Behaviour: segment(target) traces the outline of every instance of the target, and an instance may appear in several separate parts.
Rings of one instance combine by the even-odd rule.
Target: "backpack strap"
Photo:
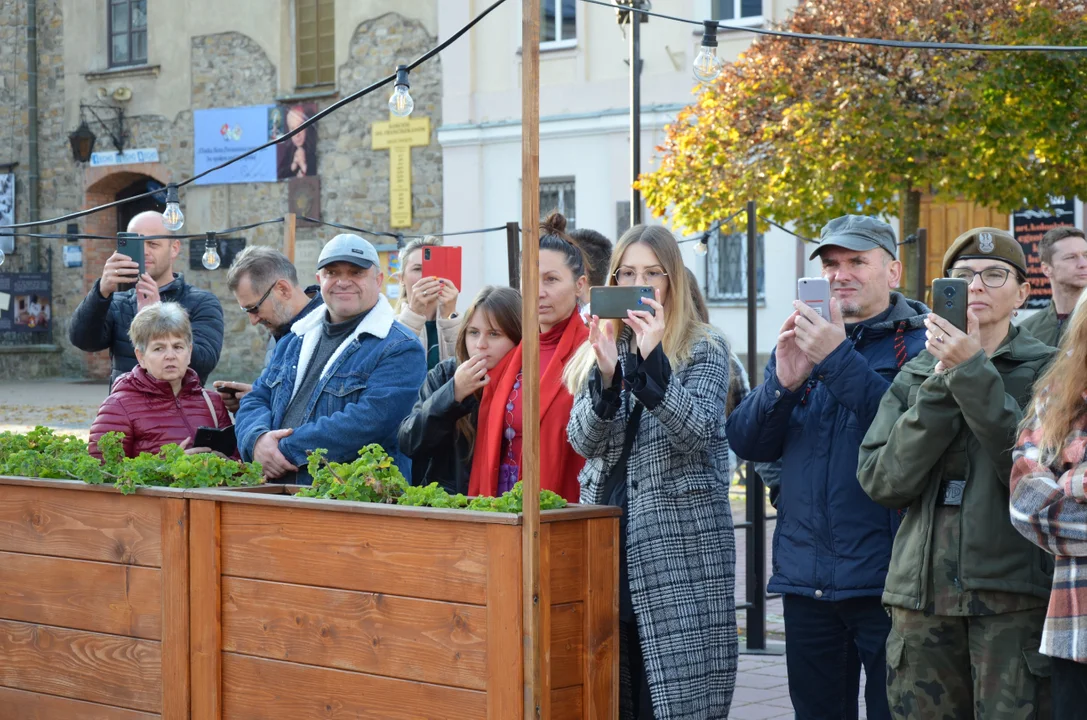
[[[216,429],[218,429],[217,414],[209,395],[204,388],[200,389],[210,412],[213,424]]]

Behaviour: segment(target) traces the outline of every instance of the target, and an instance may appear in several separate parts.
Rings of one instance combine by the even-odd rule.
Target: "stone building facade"
[[[321,109],[384,76],[437,44],[437,0],[404,3],[387,0],[319,0],[324,12],[335,11],[335,82],[315,90],[295,87],[295,56],[296,0],[235,0],[227,5],[207,0],[173,4],[147,2],[147,61],[133,66],[109,67],[108,0],[37,0],[40,218],[49,218],[112,201],[151,181],[178,182],[193,175],[194,110],[313,101]],[[376,230],[390,229],[389,151],[371,149],[371,124],[389,119],[387,103],[392,87],[384,87],[319,121],[317,149],[321,219]],[[100,275],[103,263],[116,247],[110,240],[40,239],[39,266],[52,272],[52,337],[0,335],[0,377],[7,379],[55,376],[99,378],[108,376],[108,354],[88,355],[67,344],[67,328],[72,312]],[[0,163],[16,163],[16,222],[29,220],[29,183],[26,12],[27,0],[16,0],[0,8]],[[186,234],[216,231],[280,217],[288,213],[288,182],[190,185],[180,190]],[[435,137],[441,122],[441,60],[437,56],[410,74],[415,117],[430,118],[430,145],[412,149],[412,227],[397,229],[406,234],[440,231],[442,215],[442,154]],[[214,377],[251,381],[259,372],[264,356],[266,331],[251,326],[226,288],[226,266],[216,271],[190,269],[188,241],[176,266],[189,283],[212,290],[221,300],[226,320],[226,343]],[[93,167],[75,162],[68,138],[84,117],[97,137],[95,151],[113,150],[106,128],[80,109],[81,103],[124,108],[124,148],[157,149],[158,161]],[[319,250],[338,230],[298,225],[294,256],[302,283],[312,282]],[[127,215],[108,209],[76,221],[80,233],[113,236]],[[31,239],[16,238],[16,249],[0,268],[0,273],[32,270]],[[272,224],[240,234],[247,243],[285,247],[284,226]],[[62,250],[66,244],[82,248],[82,267],[65,267]],[[99,109],[101,119],[115,130],[115,114]],[[65,233],[67,224],[41,228],[40,232]]]

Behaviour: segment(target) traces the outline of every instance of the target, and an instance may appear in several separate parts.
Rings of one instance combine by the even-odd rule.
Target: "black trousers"
[[[621,720],[655,720],[649,684],[639,638],[636,620],[628,622],[620,621],[620,698],[619,707]]]
[[[1052,658],[1052,682],[1051,686],[1052,700],[1052,719],[1059,720],[1087,717],[1087,664],[1060,658]]]

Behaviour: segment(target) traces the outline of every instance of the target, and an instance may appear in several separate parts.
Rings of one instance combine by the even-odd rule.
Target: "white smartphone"
[[[825,278],[817,277],[813,278],[799,278],[798,283],[798,299],[821,314],[823,318],[829,322],[831,321],[830,298],[830,288],[829,283]]]

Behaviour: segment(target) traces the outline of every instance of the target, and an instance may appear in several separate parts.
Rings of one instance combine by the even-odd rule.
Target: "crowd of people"
[[[778,512],[769,591],[783,594],[789,692],[799,720],[857,718],[862,667],[868,718],[1072,718],[1087,701],[1086,575],[1077,559],[1087,553],[1087,311],[1079,311],[1087,281],[1087,238],[1076,228],[1057,228],[1041,242],[1042,267],[1052,284],[1052,306],[1019,325],[1011,321],[1030,293],[1022,247],[1006,230],[976,227],[955,240],[943,258],[944,274],[968,283],[968,323],[964,330],[897,292],[902,270],[893,228],[875,218],[851,215],[828,222],[813,253],[832,291],[828,318],[799,300],[782,326],[762,383],[750,390],[742,366],[717,328],[673,234],[659,226],[634,226],[614,243],[592,230],[567,231],[565,217],[555,212],[540,227],[538,328],[522,328],[522,291],[488,285],[466,304],[450,279],[423,275],[422,251],[438,239],[415,240],[400,251],[399,302],[390,304],[377,250],[357,234],[337,234],[320,251],[315,285],[303,287],[291,262],[275,249],[251,245],[236,257],[226,279],[242,313],[270,332],[270,349],[253,384],[224,380],[203,388],[223,346],[223,310],[213,294],[189,286],[173,268],[179,241],[147,240],[145,275],[127,256],[114,254],[72,320],[69,336],[76,347],[112,352],[112,389],[91,430],[91,451],[104,432],[122,429],[130,456],[176,442],[192,453],[199,428],[234,428],[238,458],[260,462],[267,482],[308,484],[307,452],[322,446],[330,461],[351,462],[364,445],[379,443],[413,484],[437,483],[452,493],[496,495],[510,489],[522,477],[523,333],[539,337],[541,485],[572,501],[621,507],[619,542],[620,714],[621,718],[728,718],[736,678],[735,543],[728,487],[739,454],[765,475]],[[590,286],[648,286],[641,308],[613,321],[592,314]],[[157,213],[134,218],[130,232],[167,236]]]

